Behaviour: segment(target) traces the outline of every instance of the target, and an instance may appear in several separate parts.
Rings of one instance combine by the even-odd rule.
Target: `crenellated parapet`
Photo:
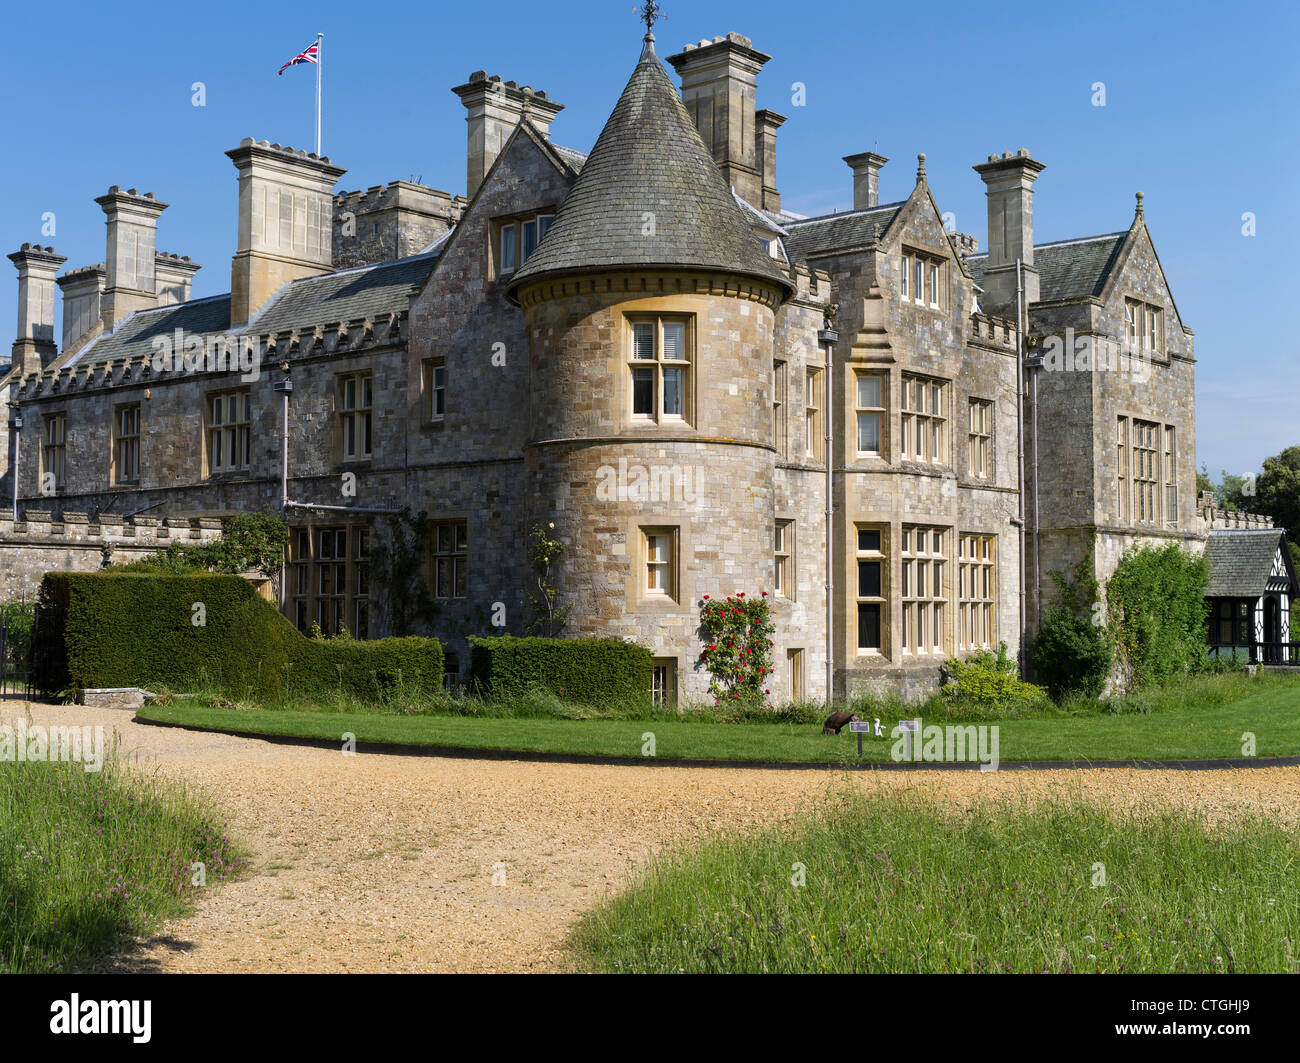
[[[190,381],[198,377],[244,372],[240,355],[251,347],[258,355],[257,363],[264,368],[284,361],[358,354],[403,342],[406,327],[407,311],[320,324],[302,329],[288,329],[260,334],[233,333],[223,337],[202,337],[223,342],[206,348],[202,355],[195,354],[195,365],[190,366],[187,354],[179,354],[170,366],[161,363],[159,357],[148,355],[71,364],[27,374],[16,386],[14,401],[22,402],[46,399],[76,393],[131,386],[156,386]]]

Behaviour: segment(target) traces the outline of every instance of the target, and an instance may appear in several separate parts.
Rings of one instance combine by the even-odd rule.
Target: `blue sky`
[[[874,149],[892,159],[881,175],[881,201],[903,198],[913,185],[916,153],[923,152],[938,204],[986,246],[983,185],[970,167],[992,152],[1025,147],[1048,166],[1036,185],[1035,222],[1038,242],[1126,229],[1137,191],[1144,190],[1147,220],[1184,320],[1197,333],[1198,461],[1241,474],[1300,438],[1300,305],[1291,258],[1299,243],[1296,39],[1300,16],[1292,5],[1080,3],[869,5],[838,0],[810,5],[666,0],[657,33],[661,57],[678,52],[684,43],[736,30],[773,57],[760,76],[758,104],[790,116],[778,137],[778,182],[787,208],[809,214],[852,206],[851,176],[841,156]],[[404,177],[460,194],[465,182],[465,111],[449,89],[477,68],[544,89],[566,107],[551,129],[556,142],[588,150],[632,69],[641,44],[634,0],[576,0],[546,7],[509,0],[487,5],[386,2],[372,6],[322,2],[201,5],[26,5],[7,13],[7,62],[0,67],[0,133],[8,147],[0,174],[0,246],[51,242],[72,267],[103,260],[103,215],[92,199],[114,184],[150,191],[171,205],[160,221],[159,248],[202,262],[194,294],[227,292],[235,235],[236,183],[224,151],[246,136],[312,148],[313,68],[274,71],[322,30],[326,35],[324,151],[348,170],[338,188],[349,191]],[[1106,106],[1092,106],[1095,82],[1105,82]],[[204,82],[205,106],[192,106],[194,82]],[[1242,235],[1244,213],[1255,215],[1256,236]],[[42,235],[44,213],[55,213],[55,235]],[[805,105],[792,106],[794,83],[805,85]],[[13,304],[0,317],[12,336]]]

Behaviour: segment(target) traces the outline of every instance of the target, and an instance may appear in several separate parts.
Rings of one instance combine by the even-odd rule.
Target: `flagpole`
[[[317,45],[316,106],[316,155],[321,156],[321,113],[322,91],[323,45],[323,33],[318,32],[317,39]]]

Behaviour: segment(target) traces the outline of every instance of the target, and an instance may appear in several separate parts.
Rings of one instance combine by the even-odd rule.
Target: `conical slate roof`
[[[648,35],[639,62],[580,173],[541,243],[511,281],[511,292],[536,279],[567,273],[646,267],[697,268],[751,276],[771,281],[788,293],[792,288],[751,229],[655,52],[652,35]],[[653,223],[653,236],[645,231]]]

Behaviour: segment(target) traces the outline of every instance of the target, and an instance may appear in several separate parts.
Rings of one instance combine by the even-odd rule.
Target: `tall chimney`
[[[987,185],[988,237],[988,257],[982,285],[985,291],[984,306],[1004,308],[1014,305],[1017,287],[1016,261],[1021,260],[1025,306],[1038,301],[1040,292],[1039,275],[1034,265],[1033,236],[1033,184],[1046,165],[1031,158],[1027,149],[1022,148],[1016,153],[991,154],[986,162],[972,167]]]
[[[780,212],[780,197],[775,178],[777,130],[785,123],[787,117],[770,110],[764,109],[756,112],[756,155],[759,165],[761,181],[761,203],[757,204],[761,209],[776,212]]]
[[[687,44],[681,53],[667,58],[682,79],[682,98],[703,139],[731,187],[749,204],[759,206],[763,197],[763,178],[757,151],[756,80],[762,67],[771,57],[754,49],[750,39],[734,32],[696,45]]]
[[[877,206],[879,202],[879,170],[889,161],[887,157],[873,152],[865,152],[845,157],[843,161],[852,169],[854,182],[854,195],[853,210],[863,210]]]
[[[239,189],[237,250],[232,261],[231,298],[231,325],[245,324],[280,287],[291,280],[332,272],[332,230],[333,186],[346,170],[333,165],[329,158],[245,137],[237,148],[225,152],[237,168]]]
[[[24,243],[19,250],[7,256],[18,270],[18,305],[16,338],[12,347],[12,363],[21,376],[38,370],[49,364],[57,353],[54,337],[54,295],[55,275],[66,258],[55,253],[54,248]]]
[[[55,279],[63,295],[62,339],[61,343],[64,353],[68,352],[84,337],[102,323],[101,303],[105,288],[107,271],[105,264],[100,263],[71,270]]]
[[[139,194],[134,188],[123,192],[116,184],[95,201],[106,214],[107,243],[106,256],[106,286],[101,302],[101,314],[106,329],[112,329],[132,312],[156,306],[155,265],[157,220],[168,205],[155,199],[153,193]]]
[[[162,306],[188,302],[191,297],[193,276],[201,268],[199,264],[192,262],[188,256],[159,252],[156,256],[155,262],[157,305]]]
[[[472,72],[467,83],[453,88],[467,110],[468,139],[467,152],[467,198],[473,197],[508,139],[525,114],[536,129],[545,137],[549,137],[550,125],[563,106],[549,99],[545,91],[520,86],[514,81],[503,82],[499,75],[490,76],[483,70]]]

